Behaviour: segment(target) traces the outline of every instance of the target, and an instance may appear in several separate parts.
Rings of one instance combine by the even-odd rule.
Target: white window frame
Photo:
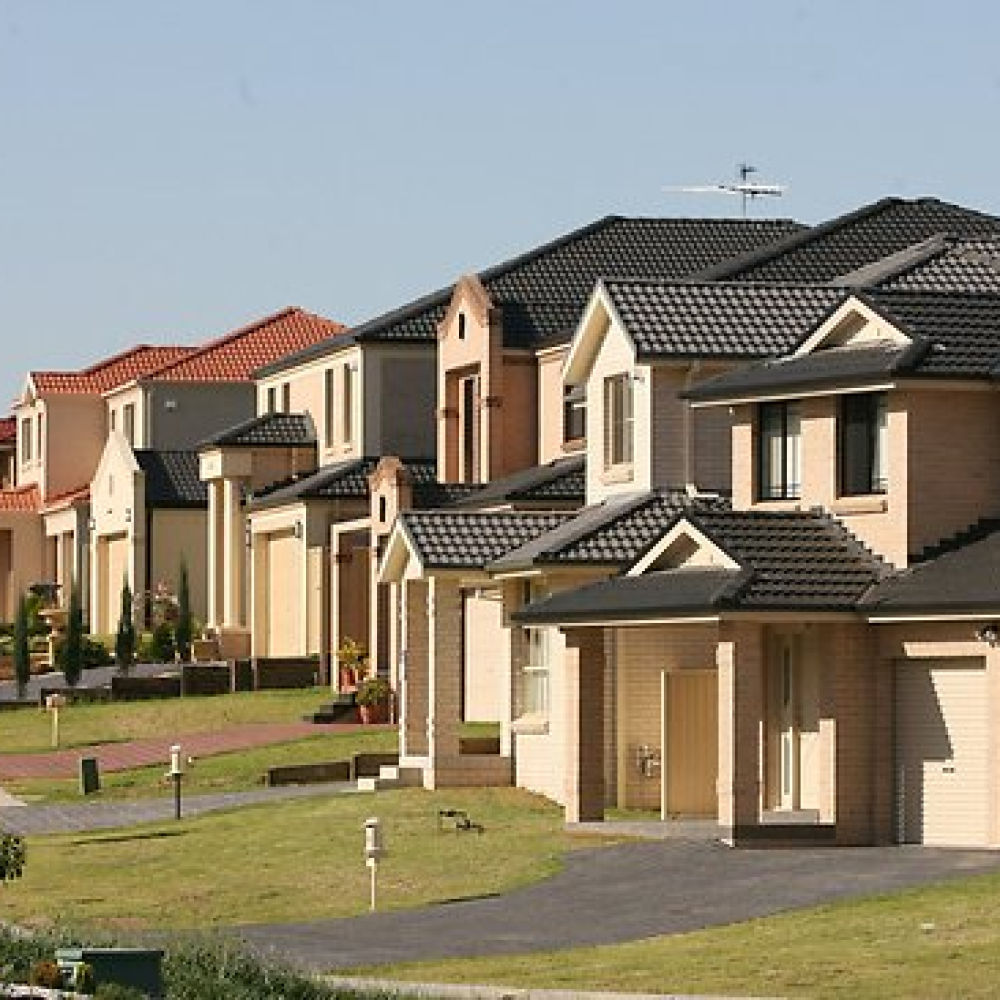
[[[603,385],[604,459],[605,470],[632,466],[634,459],[634,394],[633,379],[629,372],[604,377]]]

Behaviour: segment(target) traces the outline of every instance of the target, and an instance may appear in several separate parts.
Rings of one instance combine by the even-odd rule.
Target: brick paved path
[[[114,771],[169,762],[169,746],[179,742],[186,756],[198,757],[252,748],[314,736],[352,731],[361,727],[351,724],[318,725],[306,722],[251,724],[229,728],[221,732],[190,734],[37,753],[0,754],[0,780],[35,778],[63,778],[77,776],[81,756],[96,757],[102,771]]]

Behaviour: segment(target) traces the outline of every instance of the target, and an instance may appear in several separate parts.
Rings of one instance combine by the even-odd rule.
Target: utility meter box
[[[371,862],[377,861],[384,857],[386,853],[382,826],[378,818],[373,817],[366,820],[364,825],[365,837],[365,853],[366,861]]]
[[[181,776],[184,772],[184,763],[182,753],[182,747],[179,745],[173,745],[170,749],[170,765],[169,776]]]

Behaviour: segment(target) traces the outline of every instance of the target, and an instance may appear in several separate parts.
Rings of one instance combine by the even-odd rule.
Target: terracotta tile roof
[[[76,502],[82,500],[89,500],[90,496],[90,485],[84,485],[47,498],[41,509],[45,512],[68,508],[76,505]]]
[[[149,374],[150,379],[161,381],[249,381],[257,369],[344,332],[343,325],[295,307],[290,307],[232,332]]]
[[[174,362],[192,352],[193,348],[176,345],[167,346],[139,345],[78,372],[42,371],[32,372],[30,376],[36,390],[43,394],[63,393],[70,394],[99,394],[148,374]]]
[[[17,432],[16,418],[12,416],[0,419],[0,445],[16,442]]]
[[[39,509],[40,497],[37,485],[32,485],[16,489],[0,490],[0,511],[19,512],[34,512]]]

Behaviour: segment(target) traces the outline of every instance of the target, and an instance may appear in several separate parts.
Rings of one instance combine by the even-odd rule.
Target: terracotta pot
[[[383,703],[372,705],[359,705],[358,709],[360,720],[363,724],[380,724],[387,723],[389,719],[389,707],[387,703]]]

